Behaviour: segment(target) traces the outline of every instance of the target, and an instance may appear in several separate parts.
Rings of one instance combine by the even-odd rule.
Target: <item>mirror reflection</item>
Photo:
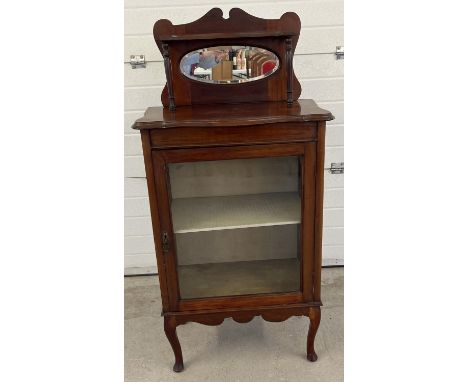
[[[247,82],[257,80],[268,76],[274,73],[279,67],[279,59],[275,54],[267,50],[258,47],[244,46],[217,46],[196,50],[185,55],[180,62],[180,69],[183,74],[189,78],[199,81],[213,83],[231,84]]]

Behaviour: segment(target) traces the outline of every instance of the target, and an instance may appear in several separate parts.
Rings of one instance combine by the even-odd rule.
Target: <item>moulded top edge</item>
[[[229,33],[209,33],[201,34],[179,35],[158,35],[158,39],[162,41],[177,41],[196,40],[219,39],[237,39],[248,38],[271,37],[285,37],[297,35],[297,32],[271,31],[262,31],[260,32],[253,32],[235,33],[237,34]]]
[[[266,124],[294,122],[327,121],[333,120],[334,116],[329,111],[319,108],[313,100],[299,100],[294,102],[290,108],[285,101],[255,103],[233,104],[216,104],[189,106],[181,106],[172,111],[167,108],[159,107],[151,107],[147,109],[144,116],[135,122],[132,128],[137,129],[169,128],[176,127],[219,126],[242,126]]]

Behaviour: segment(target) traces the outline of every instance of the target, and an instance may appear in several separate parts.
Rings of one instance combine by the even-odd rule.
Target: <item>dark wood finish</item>
[[[292,40],[289,36],[285,41],[286,45],[286,53],[287,75],[287,99],[288,107],[292,107],[293,97],[293,53]]]
[[[255,32],[236,32],[235,34],[229,33],[212,33],[190,34],[184,34],[183,32],[179,35],[164,35],[162,34],[158,36],[159,40],[164,41],[174,41],[207,40],[228,39],[249,38],[279,37],[287,37],[295,33],[292,29],[290,32],[263,31]],[[246,15],[251,16],[245,12],[240,9],[237,9],[241,11]],[[235,11],[236,9],[232,9],[230,13]],[[174,27],[179,27],[183,25],[173,26]],[[217,11],[213,16],[217,16]],[[204,17],[205,17],[209,14],[207,13]],[[210,12],[214,10],[213,8]]]
[[[143,117],[135,121],[132,127],[139,130],[148,129],[164,129],[180,127],[226,127],[237,126],[270,125],[275,123],[308,122],[329,121],[335,119],[329,111],[319,108],[313,100],[307,99],[294,101],[291,107],[287,107],[287,102],[270,102],[243,104],[209,105],[199,105],[196,107],[179,107],[174,111],[170,111],[166,108],[158,107],[151,107],[147,109]]]
[[[153,30],[154,37],[157,45],[163,55],[169,50],[169,59],[164,61],[171,65],[171,70],[165,70],[168,75],[168,81],[162,93],[161,99],[163,106],[173,108],[171,95],[175,106],[203,104],[270,101],[286,101],[291,102],[298,99],[301,93],[301,88],[299,82],[294,74],[292,64],[293,55],[297,44],[300,32],[300,20],[297,14],[290,12],[283,14],[280,19],[266,19],[255,17],[238,8],[230,9],[229,18],[224,19],[221,8],[214,8],[197,20],[188,24],[173,25],[168,19],[158,20],[155,24]],[[198,49],[224,45],[243,45],[264,48],[276,54],[280,61],[280,65],[277,71],[264,79],[243,83],[239,85],[225,84],[213,84],[196,81],[188,78],[182,74],[179,67],[182,56]],[[170,49],[164,48],[166,43]]]
[[[187,310],[187,311],[203,309],[203,310],[212,309],[221,309],[228,306],[232,308],[253,307],[258,307],[276,305],[300,303],[304,301],[302,293],[298,292],[288,292],[290,293],[272,294],[249,295],[243,296],[237,296],[215,297],[207,299],[192,299],[179,301],[178,305],[180,310]]]
[[[316,187],[315,188],[316,178],[316,163],[315,159],[316,143],[306,143],[304,146],[305,153],[303,161],[303,174],[302,211],[302,230],[303,234],[302,247],[302,267],[303,289],[304,301],[313,301],[312,295],[313,287],[313,266],[315,257],[314,254],[314,218],[315,206],[314,206]],[[316,301],[320,301],[319,297]]]
[[[165,72],[167,80],[167,84],[169,103],[169,110],[173,111],[174,109],[175,111],[175,102],[173,90],[172,79],[172,68],[171,61],[169,53],[169,45],[166,43],[161,44],[163,58],[164,60]]]
[[[218,146],[226,146],[256,144],[302,142],[317,141],[317,134],[316,124],[312,122],[308,124],[290,123],[264,125],[242,126],[234,126],[227,129],[224,127],[197,127],[179,128],[177,132],[170,129],[159,129],[151,130],[151,143],[153,148],[203,147]]]
[[[320,307],[311,307],[308,312],[310,321],[308,334],[307,341],[307,359],[312,362],[315,362],[318,358],[314,348],[315,337],[320,323],[321,317],[321,312]]]
[[[157,254],[162,254],[161,241],[159,240],[161,231],[159,222],[158,201],[156,191],[156,181],[155,176],[156,172],[153,166],[152,155],[151,150],[150,135],[149,131],[141,131],[142,146],[143,150],[146,175],[149,198],[151,218],[152,222],[153,234],[155,249]],[[163,256],[156,256],[157,263],[160,282],[161,298],[164,309],[169,309],[169,299],[167,281],[168,277],[166,276],[165,265]]]
[[[166,163],[173,163],[199,161],[233,159],[252,158],[271,157],[286,156],[303,155],[304,151],[304,145],[299,143],[291,143],[287,144],[256,145],[242,146],[226,147],[204,148],[185,149],[173,150],[164,150],[158,151],[158,155],[162,155]]]
[[[159,231],[154,239],[159,241],[161,250],[155,253],[163,258],[168,288],[168,295],[169,303],[165,308],[163,305],[163,311],[174,311],[178,310],[178,297],[180,294],[177,273],[177,258],[174,252],[174,238],[169,203],[170,194],[169,193],[169,186],[166,162],[163,156],[164,152],[154,151],[152,157],[156,180],[156,197],[158,201]],[[162,237],[165,232],[169,239],[169,251],[162,251]]]
[[[165,316],[164,319],[164,330],[170,344],[173,350],[175,357],[175,363],[172,369],[176,372],[180,372],[184,369],[183,358],[180,343],[177,334],[176,330],[177,322],[176,318],[173,316]]]
[[[254,17],[238,9],[231,10],[229,19],[223,19],[221,10],[216,8],[192,24],[174,25],[169,20],[159,20],[154,27],[155,39],[163,55],[168,82],[162,94],[164,107],[152,107],[132,126],[141,132],[162,300],[162,314],[164,318],[164,329],[175,355],[174,371],[178,372],[184,369],[181,347],[176,332],[177,326],[190,322],[219,326],[228,316],[240,323],[250,322],[256,315],[273,322],[283,321],[293,316],[309,317],[310,324],[307,340],[307,358],[311,361],[317,360],[314,343],[320,320],[321,247],[323,210],[325,135],[326,122],[333,119],[331,113],[318,107],[313,100],[299,100],[300,86],[292,70],[292,60],[300,29],[300,22],[296,14],[287,13],[277,20],[267,20]],[[301,228],[298,232],[297,247],[301,256],[300,290],[295,292],[272,293],[202,298],[180,299],[178,265],[171,211],[171,184],[168,173],[169,165],[173,163],[235,159],[280,157],[297,156],[300,182],[298,192],[301,198]],[[193,81],[180,74],[178,67],[180,58],[186,53],[201,47],[224,45],[228,43],[266,47],[281,59],[280,69],[267,79],[239,85],[227,85],[231,89],[228,95],[225,85],[214,85]],[[162,238],[167,234],[167,244],[163,251]]]
[[[316,171],[315,219],[314,226],[315,231],[314,234],[314,242],[315,246],[314,251],[314,263],[312,277],[314,281],[313,294],[314,299],[319,300],[321,293],[321,275],[322,253],[323,220],[323,207],[324,185],[324,172],[323,170],[325,166],[324,162],[325,154],[325,138],[326,122],[318,122],[318,139],[316,157],[315,161],[317,170]]]
[[[260,316],[267,321],[272,322],[281,322],[293,316],[302,316],[311,317],[310,311],[315,310],[320,311],[320,306],[314,306],[312,307],[305,304],[298,305],[300,304],[283,306],[253,309],[224,310],[200,312],[189,314],[169,314],[164,317],[174,317],[178,326],[190,322],[195,322],[207,325],[219,325],[227,318],[233,318],[236,322],[243,323],[249,322],[256,316]],[[312,317],[312,321],[316,318]],[[318,327],[318,322],[316,326]]]

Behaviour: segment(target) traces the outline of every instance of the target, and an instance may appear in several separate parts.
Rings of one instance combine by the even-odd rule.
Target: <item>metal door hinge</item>
[[[341,60],[344,59],[344,46],[336,46],[336,50],[335,52],[336,58],[337,60]]]
[[[131,55],[130,58],[130,62],[132,69],[141,68],[146,68],[146,64],[145,55]]]
[[[331,164],[330,168],[327,168],[331,174],[343,174],[344,172],[344,162],[339,162],[337,163],[331,163]]]
[[[162,232],[162,248],[163,252],[168,252],[169,250],[169,242],[168,233],[166,232]]]

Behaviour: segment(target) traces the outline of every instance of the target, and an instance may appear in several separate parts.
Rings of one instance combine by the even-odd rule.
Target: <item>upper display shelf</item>
[[[154,25],[153,32],[156,43],[163,56],[167,82],[161,96],[162,105],[174,111],[176,107],[208,104],[283,101],[291,105],[301,95],[301,87],[294,73],[293,66],[293,56],[299,37],[301,24],[297,14],[290,12],[285,13],[278,19],[264,19],[253,16],[238,8],[231,9],[228,18],[224,18],[223,11],[219,8],[213,8],[199,19],[190,23],[174,25],[167,19],[158,20]]]
[[[250,38],[273,37],[281,37],[292,36],[296,34],[293,32],[271,31],[262,31],[258,32],[240,32],[235,35],[231,33],[207,33],[203,34],[181,35],[159,35],[158,38],[162,41],[168,41],[205,40],[228,39]]]

